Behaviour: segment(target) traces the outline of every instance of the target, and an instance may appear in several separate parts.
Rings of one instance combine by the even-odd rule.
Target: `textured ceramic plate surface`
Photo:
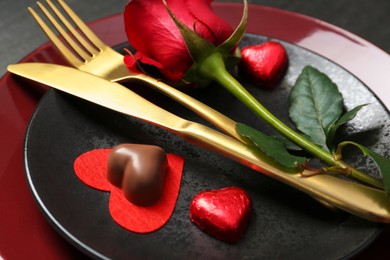
[[[381,229],[381,225],[369,222],[342,212],[332,212],[304,194],[230,160],[190,144],[166,131],[55,91],[49,91],[41,101],[30,122],[25,143],[25,160],[28,180],[35,198],[45,214],[58,231],[72,243],[88,254],[96,257],[120,259],[143,257],[195,258],[206,257],[218,259],[241,258],[335,259],[353,255],[374,239]],[[122,143],[142,143],[159,145],[168,152],[182,155],[185,159],[181,189],[176,207],[170,220],[163,228],[151,234],[141,235],[124,230],[111,219],[107,208],[109,194],[87,187],[74,175],[73,162],[81,154],[97,148],[109,148]],[[339,87],[344,96],[347,109],[363,103],[370,103],[346,129],[354,139],[384,154],[389,146],[390,120],[388,112],[366,86],[345,70],[328,60],[304,49],[283,42],[289,54],[289,69],[277,89],[266,91],[255,88],[240,79],[258,99],[283,121],[288,122],[287,111],[287,99],[289,91],[303,67],[309,64],[328,74]],[[254,214],[246,235],[240,242],[232,245],[221,242],[204,233],[191,223],[188,216],[190,202],[194,195],[201,191],[226,187],[234,185],[245,189],[253,199]],[[189,93],[238,121],[246,123],[270,133],[271,129],[261,122],[231,95],[216,85]],[[159,105],[185,118],[203,123],[204,121],[174,102],[142,85],[128,85],[133,89]],[[263,36],[247,35],[242,43],[247,46],[269,40]],[[359,166],[366,167],[366,161],[358,161]]]

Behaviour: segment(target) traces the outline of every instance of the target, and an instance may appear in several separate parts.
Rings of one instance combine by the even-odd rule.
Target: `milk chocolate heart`
[[[194,223],[201,229],[210,235],[220,240],[231,243],[240,240],[244,234],[249,224],[252,213],[252,205],[250,197],[244,190],[237,187],[229,187],[218,190],[214,190],[202,192],[196,195],[193,199],[190,206],[190,220]]]
[[[287,53],[284,47],[279,42],[270,41],[262,44],[251,46],[244,47],[241,52],[242,54],[242,60],[240,66],[242,73],[249,79],[251,83],[257,86],[267,88],[271,88],[275,87],[282,76],[287,66],[288,62],[288,58]]]
[[[107,178],[114,185],[122,189],[125,197],[131,202],[137,205],[144,206],[151,205],[161,198],[162,193],[166,176],[167,162],[165,151],[160,147],[151,145],[131,144],[122,144],[113,148],[108,160]]]

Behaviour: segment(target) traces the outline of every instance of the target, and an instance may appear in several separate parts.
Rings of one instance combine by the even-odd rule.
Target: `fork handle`
[[[179,90],[168,85],[163,82],[145,74],[138,74],[136,75],[132,75],[130,78],[139,80],[151,87],[157,90],[167,96],[173,99],[194,112],[212,124],[225,133],[238,140],[242,142],[247,143],[236,131],[237,122],[228,117],[205,104],[190,96],[184,93]]]

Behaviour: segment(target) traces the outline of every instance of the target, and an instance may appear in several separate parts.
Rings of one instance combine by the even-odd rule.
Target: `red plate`
[[[37,258],[42,259],[67,259],[80,257],[80,253],[70,245],[61,237],[57,233],[42,215],[34,201],[26,182],[23,166],[23,153],[22,149],[26,127],[33,111],[38,101],[45,91],[45,88],[28,89],[24,88],[22,79],[16,78],[7,73],[0,81],[0,133],[2,148],[0,155],[0,210],[1,214],[0,231],[0,257],[7,259]],[[250,6],[248,32],[271,36],[305,47],[326,57],[342,66],[363,81],[372,91],[378,95],[386,106],[390,107],[390,91],[384,84],[390,82],[390,56],[368,42],[350,33],[321,21],[298,14],[267,7],[255,6]],[[109,45],[116,45],[126,41],[121,14],[102,19],[91,24],[92,29]],[[56,63],[65,63],[50,44],[45,44],[24,58],[21,62],[36,61]],[[217,3],[214,7],[218,13],[234,25],[238,24],[242,11],[241,5],[235,4]],[[387,254],[384,242],[388,239],[389,235],[387,231],[362,255],[373,257]]]

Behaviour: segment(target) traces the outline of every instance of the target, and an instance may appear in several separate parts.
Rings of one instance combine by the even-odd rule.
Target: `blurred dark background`
[[[389,53],[390,53],[390,0],[377,0],[373,1],[361,0],[280,0],[248,0],[250,4],[257,4],[264,5],[296,12],[316,18],[340,27],[353,33],[369,41]],[[27,10],[28,5],[35,6],[35,0],[0,0],[0,76],[5,73],[7,64],[18,62],[22,58],[47,40],[38,27],[32,19]],[[122,12],[127,0],[116,1],[110,0],[67,0],[67,3],[87,22],[109,15]],[[243,2],[240,0],[226,1],[218,0],[221,2]]]

